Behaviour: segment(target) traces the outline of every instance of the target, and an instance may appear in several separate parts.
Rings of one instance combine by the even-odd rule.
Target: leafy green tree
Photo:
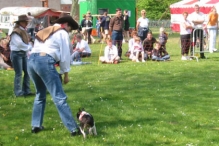
[[[170,17],[170,11],[169,7],[171,3],[172,4],[179,1],[180,0],[136,0],[136,6],[138,10],[138,16],[140,16],[140,11],[143,9],[145,9],[147,13],[147,17],[152,20],[167,19],[171,18]]]

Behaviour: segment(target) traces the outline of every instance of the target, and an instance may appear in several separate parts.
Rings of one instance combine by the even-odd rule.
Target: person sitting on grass
[[[132,57],[132,61],[134,61],[139,62],[139,58],[141,57],[142,59],[142,62],[145,62],[144,57],[144,53],[143,46],[142,46],[140,37],[135,37],[135,41],[133,45],[133,50],[132,48],[134,56]],[[141,55],[141,56],[138,55],[140,55],[139,53],[141,53]]]
[[[119,63],[120,59],[120,57],[118,55],[118,51],[117,47],[113,45],[111,40],[108,39],[107,42],[107,46],[105,48],[104,52],[104,56],[100,56],[99,61],[101,61],[103,63],[115,64]]]
[[[169,60],[170,58],[170,56],[164,47],[163,48],[161,44],[161,47],[159,49],[160,57],[165,60]]]
[[[134,40],[136,36],[137,38],[137,31],[132,31],[131,35],[132,37],[129,41],[128,47],[128,51],[127,51],[125,56],[130,57],[128,58],[132,60],[133,54],[133,50],[132,52],[133,46],[133,45],[135,41],[136,40]]]
[[[155,42],[155,46],[153,50],[152,51],[152,60],[155,61],[164,61],[169,59],[170,57],[166,51],[167,50],[164,50],[161,46],[160,42]],[[163,56],[161,55],[164,54]]]
[[[152,32],[148,32],[146,39],[143,41],[143,46],[145,55],[144,53],[145,56],[144,57],[145,61],[146,60],[150,57],[151,59],[152,49],[153,51],[153,46],[156,41],[157,40],[153,37]]]
[[[5,69],[8,70],[13,70],[12,65],[12,63],[10,59],[10,51],[11,53],[9,46],[9,40],[7,39],[1,39],[0,44],[0,67]]]
[[[91,55],[91,50],[88,44],[85,40],[82,39],[83,36],[81,34],[77,34],[76,36],[77,44],[76,46],[73,50],[73,52],[71,56],[71,62],[75,61],[77,62],[81,62],[81,57],[90,57]]]

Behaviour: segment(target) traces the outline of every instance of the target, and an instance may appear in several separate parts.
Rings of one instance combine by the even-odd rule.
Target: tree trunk
[[[74,21],[75,19],[78,23],[79,19],[79,6],[78,1],[80,0],[72,0],[72,1],[71,13],[69,14],[73,17]]]

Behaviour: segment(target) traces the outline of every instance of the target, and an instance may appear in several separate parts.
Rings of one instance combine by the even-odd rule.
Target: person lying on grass
[[[116,46],[112,45],[112,41],[111,40],[107,40],[107,46],[105,48],[104,52],[104,56],[100,56],[99,61],[101,61],[103,63],[115,64],[119,63],[120,59],[120,57],[118,55],[118,50]]]

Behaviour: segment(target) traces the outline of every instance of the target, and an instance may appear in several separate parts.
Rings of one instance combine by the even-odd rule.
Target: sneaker
[[[74,136],[81,135],[81,132],[79,128],[77,128],[76,131],[71,132],[71,136]]]
[[[139,62],[139,60],[136,60],[136,62]]]
[[[181,60],[186,60],[188,59],[184,56],[182,56]]]
[[[43,130],[45,128],[42,126],[40,127],[32,127],[31,132],[32,133],[37,133]]]
[[[144,58],[142,61],[143,62],[145,62]]]
[[[213,48],[213,51],[217,51],[216,47],[214,50]]]

